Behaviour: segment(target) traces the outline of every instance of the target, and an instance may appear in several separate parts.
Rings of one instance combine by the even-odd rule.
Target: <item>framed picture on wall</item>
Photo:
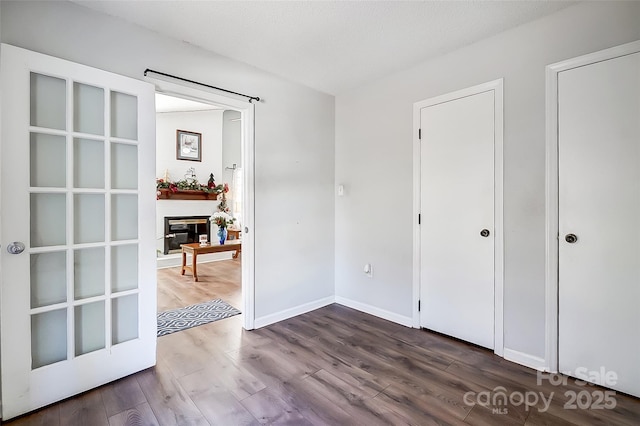
[[[176,154],[178,160],[201,161],[201,149],[202,137],[201,133],[192,132],[183,130],[177,130]]]

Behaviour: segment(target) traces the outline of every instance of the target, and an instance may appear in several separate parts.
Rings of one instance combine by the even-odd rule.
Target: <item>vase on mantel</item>
[[[225,227],[219,227],[218,230],[217,234],[219,241],[220,245],[224,245],[227,238],[227,228]]]

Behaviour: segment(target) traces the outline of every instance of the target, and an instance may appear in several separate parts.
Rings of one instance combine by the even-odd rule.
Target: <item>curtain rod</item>
[[[148,71],[149,72],[168,77],[187,82],[198,85],[232,94],[248,98],[250,103],[254,100],[260,102],[260,97],[251,96],[236,92],[214,86],[187,79],[169,74],[153,70],[147,68],[144,72],[144,76],[147,76]]]

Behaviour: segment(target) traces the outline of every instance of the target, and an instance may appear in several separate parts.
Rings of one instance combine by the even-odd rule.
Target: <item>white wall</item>
[[[257,69],[90,10],[68,2],[22,2],[2,1],[1,28],[0,38],[3,42],[143,80],[143,70],[149,68],[264,98],[255,107],[255,299],[256,318],[263,317],[332,296],[334,291],[334,202],[333,193],[334,171],[334,98],[306,87],[292,83]]]
[[[240,112],[231,110],[225,110],[223,116],[223,144],[222,148],[223,152],[222,158],[223,170],[222,174],[224,183],[228,183],[230,190],[226,195],[227,199],[227,204],[230,209],[232,214],[237,220],[235,223],[236,227],[242,228],[243,213],[242,208],[242,177],[244,174],[241,169],[242,167],[242,125]],[[240,189],[236,188],[237,182]]]
[[[233,171],[228,169],[236,163],[236,167],[242,167],[241,144],[241,130],[242,122],[238,120],[241,116],[238,111],[226,110],[223,115],[222,130],[222,137],[223,141],[222,150],[222,168],[223,166],[222,176],[225,182],[231,186],[233,182]]]
[[[347,195],[336,199],[336,298],[342,297],[405,317],[412,317],[412,140],[414,129],[412,121],[412,104],[418,101],[499,78],[504,76],[505,256],[505,348],[544,359],[545,313],[544,289],[545,245],[544,209],[545,204],[545,66],[554,62],[640,39],[640,4],[636,2],[586,2],[456,51],[353,91],[336,97],[336,183],[345,184]],[[365,262],[373,263],[374,278],[367,278],[361,271]]]
[[[202,184],[206,184],[210,173],[213,173],[217,184],[222,183],[222,165],[223,153],[222,122],[223,110],[206,111],[156,113],[156,177],[163,178],[166,170],[168,170],[171,181],[184,180],[187,169],[194,167],[198,181]],[[176,133],[178,129],[202,134],[201,161],[177,160],[176,155]]]

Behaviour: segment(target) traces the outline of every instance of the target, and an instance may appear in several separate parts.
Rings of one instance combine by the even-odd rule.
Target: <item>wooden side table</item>
[[[181,275],[185,275],[185,270],[191,270],[195,282],[198,282],[197,271],[197,256],[200,254],[235,251],[233,258],[237,258],[241,252],[241,240],[229,240],[223,245],[216,244],[203,246],[199,243],[181,244],[182,254],[182,260]],[[186,261],[188,252],[192,257],[191,266],[187,266]]]
[[[227,228],[227,235],[228,240],[239,240],[241,237],[241,232],[243,232],[239,229],[233,229]],[[230,237],[234,236],[233,237],[233,238]]]

